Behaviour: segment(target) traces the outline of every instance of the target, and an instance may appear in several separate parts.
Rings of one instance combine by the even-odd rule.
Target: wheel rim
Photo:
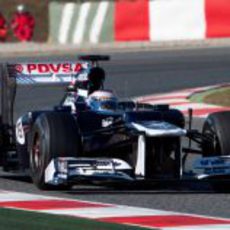
[[[218,138],[217,135],[214,135],[213,140],[214,153],[217,154],[221,154],[221,152],[220,143]]]
[[[33,165],[36,167],[34,168],[39,168],[41,164],[41,157],[40,146],[40,142],[39,137],[37,134],[35,137],[33,146],[32,151],[32,157]]]
[[[214,155],[219,154],[217,155],[221,154],[221,149],[219,139],[214,128],[212,127],[211,127],[203,133],[209,138],[209,140],[206,144],[206,149],[208,149],[209,155]]]

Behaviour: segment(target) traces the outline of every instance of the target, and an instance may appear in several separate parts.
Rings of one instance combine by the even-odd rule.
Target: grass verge
[[[208,91],[201,93],[196,94],[190,98],[192,100],[190,101],[202,103],[211,104],[222,106],[230,107],[230,87],[224,87],[217,89]]]
[[[142,230],[147,228],[142,228],[122,225],[116,224],[105,223],[97,221],[87,219],[79,218],[64,216],[60,216],[33,212],[17,210],[10,209],[0,208],[0,230],[23,230],[27,229],[32,230],[45,230],[43,229],[59,230],[108,230],[106,229],[113,230]]]

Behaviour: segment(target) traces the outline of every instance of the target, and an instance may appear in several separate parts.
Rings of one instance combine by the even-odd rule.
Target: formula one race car
[[[35,185],[41,189],[61,188],[83,181],[130,181],[137,181],[173,179],[183,179],[188,177],[196,179],[210,179],[228,178],[230,174],[230,117],[230,112],[212,113],[205,121],[202,133],[191,129],[192,112],[190,112],[189,127],[185,130],[185,118],[179,110],[172,109],[167,105],[151,105],[139,103],[132,101],[119,101],[112,91],[104,89],[105,71],[98,65],[98,61],[109,60],[108,56],[89,55],[80,57],[80,61],[68,63],[33,63],[1,64],[1,71],[1,136],[0,141],[1,155],[1,164],[5,171],[13,171],[17,170],[28,171]],[[43,86],[43,84],[61,84],[69,82],[66,93],[60,103],[51,110],[44,110],[30,111],[18,118],[16,124],[13,119],[14,109],[14,102],[17,84],[34,84]],[[195,161],[192,172],[187,173],[183,167],[188,153],[196,153],[202,156]],[[190,142],[187,148],[181,144],[183,138],[187,138]],[[191,141],[197,145],[191,145]]]

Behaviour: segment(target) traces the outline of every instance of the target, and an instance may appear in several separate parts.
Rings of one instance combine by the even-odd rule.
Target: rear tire
[[[51,186],[46,184],[44,178],[45,169],[53,158],[60,157],[76,157],[79,152],[80,148],[80,138],[79,131],[78,127],[74,118],[71,114],[66,113],[54,112],[46,113],[39,116],[35,122],[32,130],[31,137],[29,143],[30,165],[31,176],[34,183],[39,189],[60,189],[63,187],[57,186]]]
[[[204,136],[208,137],[209,140],[204,140],[202,144],[202,148],[203,156],[215,156],[226,155],[230,155],[230,112],[228,111],[226,112],[221,112],[210,114],[206,120],[203,127],[203,131],[202,132]]]

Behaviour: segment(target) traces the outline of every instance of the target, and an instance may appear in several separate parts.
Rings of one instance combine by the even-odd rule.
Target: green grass
[[[230,107],[230,87],[224,87],[219,89],[207,91],[203,93],[198,93],[191,97],[191,101],[198,102],[202,102],[204,103],[218,105],[223,106]]]
[[[108,230],[106,229],[113,230],[142,230],[147,228],[134,227],[116,224],[104,223],[97,221],[80,218],[53,215],[49,214],[38,213],[26,211],[16,210],[10,209],[0,208],[0,230],[58,230]]]

